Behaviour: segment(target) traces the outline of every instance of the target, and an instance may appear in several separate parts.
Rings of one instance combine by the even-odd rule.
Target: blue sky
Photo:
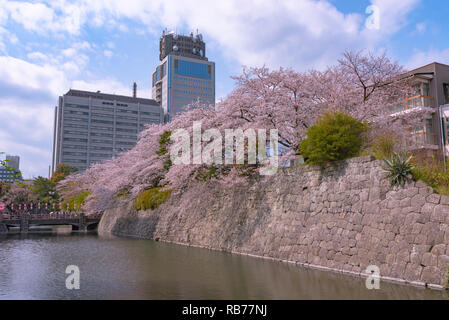
[[[47,176],[51,157],[53,122],[53,110],[59,96],[72,88],[131,95],[132,82],[137,81],[139,97],[150,97],[150,74],[158,62],[159,38],[163,28],[187,34],[198,29],[206,41],[208,59],[216,62],[216,87],[217,99],[224,97],[233,89],[234,83],[230,76],[239,74],[243,65],[250,66],[266,65],[271,68],[288,67],[301,71],[333,65],[344,50],[368,49],[377,52],[386,49],[389,55],[409,69],[435,61],[449,64],[449,4],[447,0],[312,0],[256,0],[240,1],[234,0],[218,1],[132,0],[14,1],[0,0],[0,151],[21,156],[21,168],[25,177]],[[366,28],[368,15],[365,8],[375,5],[379,13],[379,28]]]

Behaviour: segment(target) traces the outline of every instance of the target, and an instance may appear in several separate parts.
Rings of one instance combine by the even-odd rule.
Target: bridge
[[[85,231],[90,230],[94,230],[98,225],[101,218],[101,214],[91,215],[87,215],[84,213],[62,212],[54,212],[42,214],[31,214],[27,212],[16,214],[0,214],[0,233],[8,233],[10,227],[19,227],[21,233],[28,233],[30,226],[43,226],[66,225],[71,225],[73,230]]]

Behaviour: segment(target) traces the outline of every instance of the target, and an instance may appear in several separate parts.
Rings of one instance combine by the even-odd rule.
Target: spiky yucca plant
[[[390,159],[384,159],[384,161],[387,166],[387,168],[383,171],[389,173],[390,182],[392,186],[401,185],[399,186],[404,186],[407,180],[409,175],[411,174],[414,167],[410,162],[413,156],[407,157],[405,153],[399,154],[394,152]]]

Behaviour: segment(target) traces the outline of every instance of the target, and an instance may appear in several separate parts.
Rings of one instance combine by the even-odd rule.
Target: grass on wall
[[[81,206],[85,203],[85,199],[92,194],[89,192],[83,192],[79,194],[78,194],[74,197],[63,203],[63,209],[66,210],[68,203],[70,211],[74,211],[75,203],[76,205],[76,211],[81,211]]]
[[[434,189],[438,193],[442,195],[449,195],[449,168],[444,169],[444,164],[434,158],[424,160],[418,159],[414,159],[413,163],[415,167],[412,171],[413,176],[416,181],[420,180],[426,183]]]
[[[171,194],[171,190],[165,190],[159,191],[163,188],[158,187],[143,191],[137,196],[134,202],[134,206],[136,210],[146,210],[150,209],[153,210],[170,198]]]

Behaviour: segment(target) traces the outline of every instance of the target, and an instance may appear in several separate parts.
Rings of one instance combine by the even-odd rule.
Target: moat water
[[[27,235],[13,234],[0,237],[0,299],[448,299],[448,292],[439,291],[385,282],[381,282],[379,290],[366,290],[364,279],[332,273],[308,269],[291,264],[208,250],[145,240],[108,237],[101,237],[95,234],[84,234],[65,232],[59,227],[51,233],[45,232],[31,233]],[[80,271],[80,290],[70,290],[66,289],[66,279],[69,275],[65,273],[67,265],[77,265]]]

